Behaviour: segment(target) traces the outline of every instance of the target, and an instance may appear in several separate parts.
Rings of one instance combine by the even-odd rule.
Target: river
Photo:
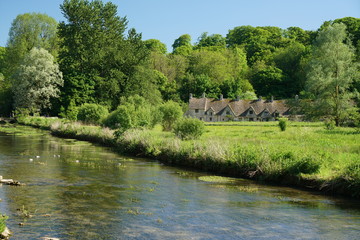
[[[15,129],[9,128],[0,128],[0,175],[25,183],[27,186],[16,186],[0,185],[0,212],[8,216],[7,225],[13,233],[12,240],[39,239],[46,237],[54,237],[62,239],[290,239],[360,239],[360,201],[329,197],[314,193],[283,187],[259,185],[247,180],[237,179],[209,178],[209,173],[191,171],[163,165],[155,161],[121,156],[106,148],[86,142],[52,137],[48,132],[27,127],[19,126]]]

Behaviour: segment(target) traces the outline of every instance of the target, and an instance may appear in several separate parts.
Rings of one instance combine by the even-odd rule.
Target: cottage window
[[[200,118],[201,122],[203,119],[201,116]]]
[[[226,111],[226,115],[230,115],[230,111]]]
[[[195,109],[195,113],[199,113],[199,109]]]
[[[212,121],[212,120],[211,116],[209,120]]]
[[[253,114],[253,111],[251,110],[249,110],[249,114]]]
[[[207,112],[205,112],[205,115],[207,115]]]
[[[210,112],[211,117],[213,114],[213,112]]]

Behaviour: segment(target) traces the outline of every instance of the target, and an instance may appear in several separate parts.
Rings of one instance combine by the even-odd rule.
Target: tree
[[[181,35],[178,39],[177,38],[174,42],[172,46],[173,48],[173,53],[176,54],[180,55],[187,56],[191,53],[193,47],[191,43],[191,36],[188,34],[183,34],[185,35]]]
[[[306,86],[307,90],[312,97],[313,102],[308,106],[310,115],[317,117],[327,117],[335,120],[337,126],[349,116],[349,112],[352,108],[350,100],[352,96],[349,90],[349,88],[357,76],[357,64],[353,62],[354,58],[354,51],[350,43],[346,43],[347,36],[346,31],[346,26],[341,23],[334,23],[321,31],[316,39],[312,54],[311,62],[309,62]]]
[[[303,71],[303,62],[306,58],[308,54],[309,50],[302,44],[294,40],[288,47],[279,49],[274,53],[274,60],[276,67],[282,70],[283,75],[284,79],[283,84],[281,89],[278,89],[279,94],[281,94],[276,97],[287,98],[292,98],[299,93],[304,90],[305,80],[305,75]]]
[[[57,56],[58,46],[57,28],[58,24],[55,19],[45,14],[35,13],[26,13],[17,16],[12,23],[9,33],[9,39],[7,45],[7,52],[6,56],[7,68],[7,74],[5,75],[10,76],[14,73],[21,62],[25,56],[29,51],[35,47],[45,49],[55,57]]]
[[[107,105],[111,108],[115,108],[118,104],[129,76],[134,70],[134,64],[138,64],[139,61],[138,56],[132,47],[135,42],[139,42],[138,36],[134,31],[130,31],[128,39],[125,39],[125,32],[127,24],[126,18],[122,18],[117,15],[117,6],[110,2],[104,3],[98,0],[93,1],[83,0],[65,0],[60,7],[67,22],[61,22],[59,25],[59,35],[61,39],[59,57],[60,55],[60,67],[64,74],[64,86],[62,90],[61,106],[62,104],[66,110],[73,100],[76,106],[86,102],[95,102]]]
[[[163,130],[166,131],[170,131],[172,130],[175,123],[182,117],[183,113],[181,106],[177,103],[172,101],[169,101],[160,106],[159,110],[162,115],[162,122]]]
[[[14,104],[15,108],[28,108],[32,113],[42,109],[51,107],[50,99],[59,97],[60,92],[59,87],[63,85],[62,73],[59,71],[59,67],[54,61],[54,57],[49,52],[44,49],[33,48],[25,57],[22,63],[18,69],[14,77],[14,83],[12,87],[14,96]]]
[[[145,46],[152,52],[154,52],[162,54],[166,54],[167,52],[167,48],[165,44],[160,41],[156,39],[149,39],[144,41]]]
[[[227,47],[226,46],[226,38],[219,34],[215,34],[209,35],[205,32],[199,37],[198,42],[196,45],[196,48],[208,47],[221,48],[219,49]]]

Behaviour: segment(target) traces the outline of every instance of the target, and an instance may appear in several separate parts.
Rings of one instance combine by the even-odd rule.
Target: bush
[[[203,122],[195,118],[184,118],[175,123],[173,131],[178,137],[183,140],[194,139],[195,139],[199,138],[204,132],[205,131],[205,127]]]
[[[95,104],[86,104],[88,103],[84,104],[78,108],[78,112],[77,119],[85,123],[90,124],[100,124],[101,120],[102,119],[108,116],[108,112],[107,108],[101,105]]]
[[[132,127],[132,122],[131,117],[126,107],[124,106],[119,106],[118,109],[110,113],[107,118],[104,119],[103,124],[103,125],[112,129],[119,129],[123,132]]]
[[[336,124],[334,120],[326,120],[324,121],[325,129],[329,130],[333,130],[335,128]]]
[[[279,127],[281,131],[285,131],[287,126],[287,123],[288,119],[286,118],[279,118]]]
[[[175,123],[177,121],[182,117],[183,113],[181,106],[177,103],[172,101],[169,101],[160,106],[159,110],[162,116],[162,121],[163,130],[166,131],[170,131],[172,130]]]

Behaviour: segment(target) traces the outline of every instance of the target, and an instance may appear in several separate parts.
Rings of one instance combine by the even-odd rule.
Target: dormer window
[[[226,111],[226,115],[230,115],[230,111]]]
[[[249,110],[249,114],[253,114],[254,113],[253,110]]]

